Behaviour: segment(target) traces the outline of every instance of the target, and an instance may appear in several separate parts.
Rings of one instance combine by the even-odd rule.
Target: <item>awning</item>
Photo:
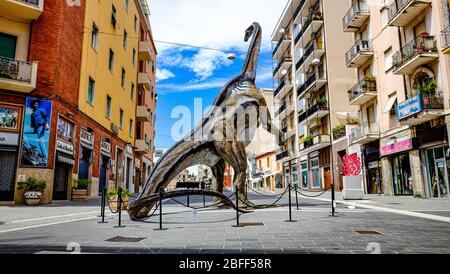
[[[59,154],[58,153],[58,158],[57,158],[59,162],[64,163],[69,165],[73,165],[75,164],[75,160],[72,156],[68,156],[67,154],[67,156]]]
[[[359,122],[359,114],[355,112],[335,112],[335,116],[341,124],[345,125],[350,124],[358,124]]]
[[[389,98],[388,102],[384,110],[384,113],[389,113],[392,109],[395,104],[395,103],[397,100],[397,96],[395,95],[390,97]]]

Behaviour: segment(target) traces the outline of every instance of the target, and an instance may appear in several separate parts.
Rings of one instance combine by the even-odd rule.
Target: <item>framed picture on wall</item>
[[[22,118],[22,108],[19,106],[10,105],[4,104],[0,104],[0,131],[17,132],[21,131],[20,130]]]

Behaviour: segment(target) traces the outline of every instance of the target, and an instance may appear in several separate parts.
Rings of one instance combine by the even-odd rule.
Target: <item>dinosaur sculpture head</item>
[[[256,27],[258,23],[254,22],[256,23],[252,23],[252,25],[251,25],[246,29],[245,34],[244,41],[247,42],[254,33],[256,29]]]

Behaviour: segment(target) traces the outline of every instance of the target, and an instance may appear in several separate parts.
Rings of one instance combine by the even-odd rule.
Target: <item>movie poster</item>
[[[22,137],[22,141],[21,166],[32,167],[47,167],[48,161],[48,150],[50,135],[52,105],[52,101],[41,100],[33,98],[27,98],[26,103],[26,107],[24,119],[24,125]]]

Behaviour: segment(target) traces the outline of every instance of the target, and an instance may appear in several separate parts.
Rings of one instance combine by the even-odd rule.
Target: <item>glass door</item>
[[[413,193],[411,173],[409,157],[409,153],[406,153],[393,158],[392,159],[392,167],[394,187],[394,195],[412,195]]]
[[[436,179],[434,183],[433,181],[432,188],[433,195],[435,198],[434,194],[436,193],[438,198],[447,198],[448,196],[448,192],[449,188],[447,170],[446,166],[445,159],[437,159],[435,163],[436,175]]]

